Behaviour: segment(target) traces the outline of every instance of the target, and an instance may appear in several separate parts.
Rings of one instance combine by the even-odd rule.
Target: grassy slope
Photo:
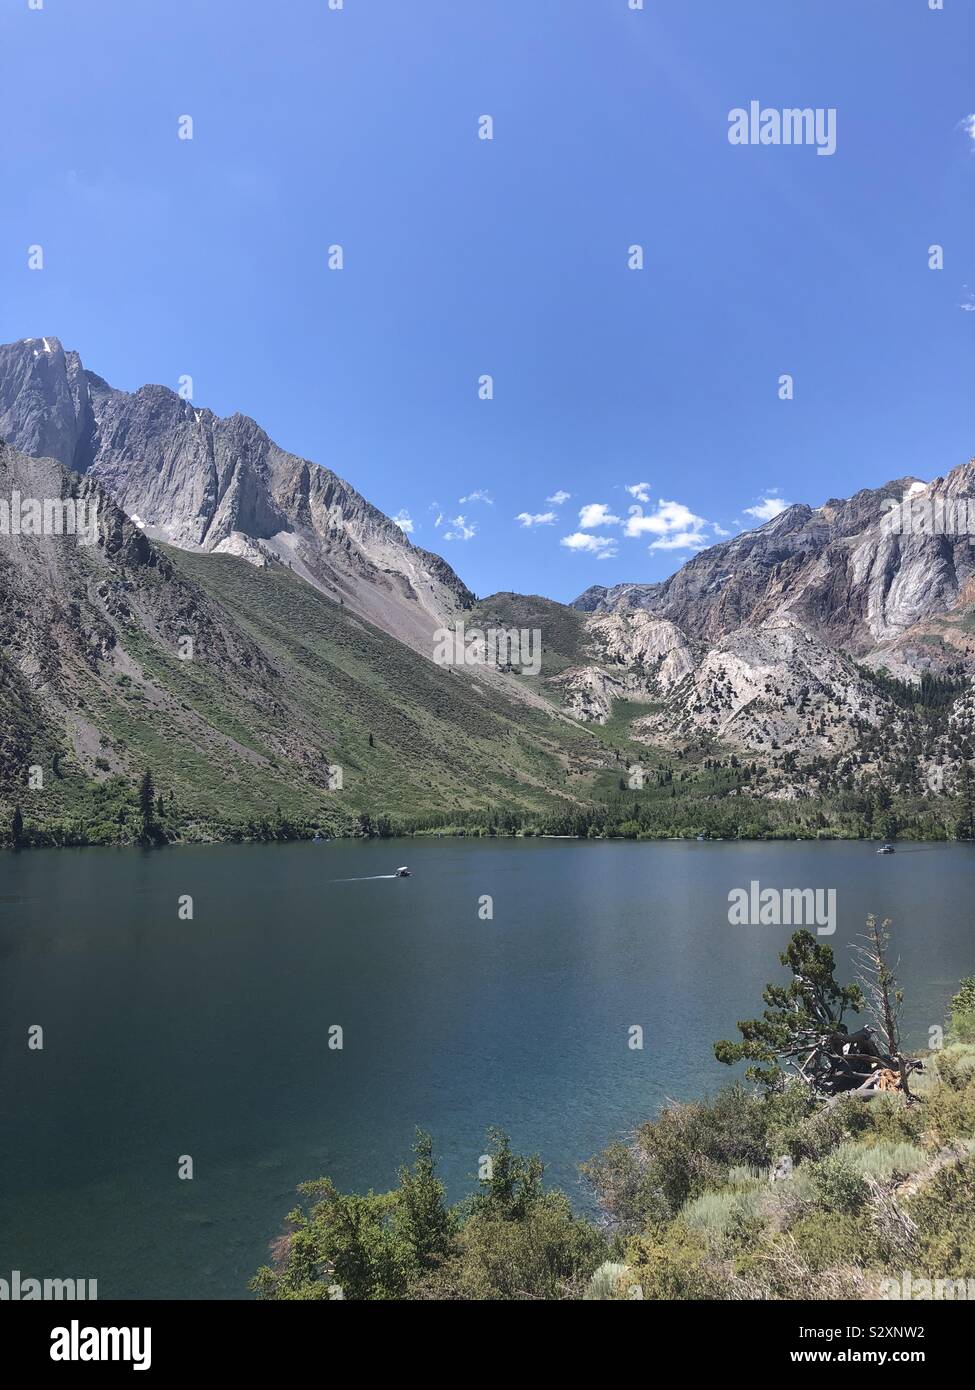
[[[12,610],[0,644],[0,815],[6,828],[13,803],[20,802],[29,828],[56,828],[58,843],[99,824],[102,838],[132,839],[134,785],[144,766],[151,766],[164,800],[168,833],[222,835],[275,812],[339,831],[362,810],[403,822],[500,810],[551,813],[598,801],[610,803],[608,834],[863,834],[861,809],[809,799],[786,803],[769,798],[770,782],[756,783],[759,799],[734,797],[737,778],[727,769],[707,770],[698,756],[677,757],[632,741],[629,722],[645,707],[619,701],[607,726],[584,726],[503,696],[471,672],[440,669],[278,567],[260,570],[235,557],[199,555],[163,548],[175,574],[151,568],[123,571],[111,580],[131,612],[117,621],[113,658],[91,661],[83,656],[92,607],[65,637],[65,614],[34,616],[41,630],[51,621],[59,629],[60,705],[54,707],[3,658],[3,644],[33,627]],[[543,648],[543,676],[522,681],[552,700],[544,679],[581,660],[584,640],[583,615],[537,596],[499,594],[478,604],[465,625],[540,628]],[[178,660],[174,635],[187,629],[199,637],[196,660]],[[43,794],[26,791],[26,768],[35,763],[46,769]],[[647,769],[643,790],[619,789],[634,762]],[[328,766],[343,768],[344,790],[329,790]],[[74,588],[90,584],[79,571]],[[549,824],[559,834],[575,827]]]
[[[539,710],[511,702],[460,672],[439,668],[328,599],[283,568],[258,569],[236,558],[169,552],[180,569],[230,615],[277,669],[287,673],[287,719],[297,719],[303,736],[322,748],[329,762],[344,768],[343,805],[391,814],[489,805],[537,808],[587,795],[593,775],[608,756],[589,732]],[[213,692],[201,688],[192,702],[202,711],[210,708]],[[187,671],[184,680],[198,679],[197,672]]]
[[[493,809],[540,811],[588,800],[595,779],[614,757],[594,734],[540,705],[509,698],[471,671],[440,668],[320,594],[283,567],[259,569],[235,557],[197,555],[162,546],[165,563],[128,566],[61,545],[36,557],[56,561],[38,598],[36,581],[18,565],[4,571],[11,601],[0,631],[0,810],[6,830],[15,803],[21,804],[28,830],[52,830],[57,842],[76,839],[97,823],[100,838],[128,838],[133,824],[132,788],[144,768],[150,766],[164,801],[167,831],[219,833],[275,813],[339,829],[362,811],[391,818]],[[20,672],[39,653],[52,679],[27,681]],[[176,645],[182,632],[195,637],[194,659],[180,661]],[[30,791],[28,767],[43,768],[44,788]],[[342,790],[331,788],[329,768],[342,769]],[[94,632],[105,638],[95,655]]]
[[[540,681],[558,674],[572,666],[585,661],[585,615],[567,606],[537,595],[525,595],[508,592],[500,592],[480,601],[465,619],[465,627],[496,627],[526,629],[537,629],[541,634],[542,655]]]

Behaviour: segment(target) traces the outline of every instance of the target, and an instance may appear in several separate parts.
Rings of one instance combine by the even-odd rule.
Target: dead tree
[[[921,1064],[904,1056],[900,1044],[898,1016],[904,993],[898,988],[895,970],[888,962],[890,939],[890,918],[879,922],[874,914],[869,914],[862,943],[853,947],[858,963],[857,972],[859,984],[871,1012],[886,1055],[885,1060],[888,1067],[898,1073],[901,1091],[912,1100],[908,1082],[909,1071],[918,1069]]]

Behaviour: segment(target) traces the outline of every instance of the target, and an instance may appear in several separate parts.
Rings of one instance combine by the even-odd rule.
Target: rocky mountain
[[[580,805],[612,757],[610,751],[539,698],[512,699],[479,670],[442,668],[336,602],[274,558],[257,567],[234,555],[162,546],[126,515],[90,471],[72,475],[55,459],[37,459],[0,444],[0,799],[7,828],[13,805],[21,805],[26,823],[62,844],[93,833],[110,836],[133,816],[132,791],[145,767],[152,767],[165,821],[184,837],[236,834],[275,813],[328,829],[343,829],[363,813],[410,816],[495,807],[531,810]],[[58,520],[57,531],[25,523],[34,502]],[[57,442],[39,430],[36,441]]]
[[[714,641],[745,625],[753,627],[784,611],[863,655],[932,614],[951,610],[975,569],[975,556],[969,535],[898,534],[890,528],[891,504],[910,496],[914,502],[975,495],[975,460],[926,485],[913,478],[894,479],[881,488],[861,490],[848,500],[832,499],[817,509],[797,503],[760,527],[698,553],[666,581],[653,585],[623,584],[608,589],[595,585],[580,596],[573,605],[584,612],[603,613],[638,608],[672,620],[689,636]]]
[[[176,758],[172,779],[205,815],[213,816],[212,760],[235,767],[235,797],[248,805],[266,805],[268,788],[305,812],[321,813],[331,764],[347,759],[360,804],[533,803],[614,784],[612,765],[642,748],[662,757],[737,752],[760,756],[787,790],[802,787],[798,764],[887,758],[900,766],[937,756],[959,758],[973,716],[966,680],[975,669],[975,461],[927,484],[908,476],[814,508],[797,503],[764,525],[699,553],[663,583],[592,587],[569,607],[538,596],[500,593],[478,603],[444,560],[420,549],[334,472],[283,451],[247,416],[221,419],[160,385],[116,391],[52,337],[0,347],[0,424],[10,485],[34,486],[37,496],[102,497],[106,531],[92,554],[62,538],[42,546],[11,536],[0,547],[0,581],[18,619],[7,632],[0,670],[15,743],[2,752],[8,778],[20,776],[32,718],[84,777],[130,774],[145,757]],[[433,665],[434,631],[462,616],[468,625],[539,630],[542,668],[535,676],[489,665],[443,669]],[[949,719],[919,722],[908,694],[923,679],[954,704]],[[178,626],[203,634],[200,659],[174,666],[173,643]],[[364,725],[384,731],[381,758],[359,748]],[[162,740],[146,729],[146,718],[167,730]]]
[[[149,536],[187,550],[238,555],[258,565],[276,559],[336,601],[427,656],[434,650],[433,632],[472,604],[473,596],[443,559],[413,545],[400,528],[332,471],[280,449],[252,419],[238,414],[224,420],[162,386],[147,385],[132,393],[117,390],[85,368],[77,352],[65,351],[56,337],[25,340],[0,347],[0,437],[24,454],[55,459],[66,468],[96,479],[127,515],[141,522]]]
[[[946,677],[975,672],[975,555],[966,518],[975,519],[975,464],[974,460],[929,483],[905,477],[816,508],[795,504],[759,528],[700,552],[663,583],[590,587],[575,602],[588,632],[584,660],[558,677],[576,717],[607,720],[614,698],[631,698],[642,680],[642,698],[660,706],[633,725],[642,737],[676,746],[701,734],[738,749],[763,752],[781,748],[806,755],[835,754],[856,744],[865,727],[897,726],[897,715],[869,677],[871,669],[913,683],[923,675]],[[637,662],[630,634],[640,614],[659,643],[654,660]]]

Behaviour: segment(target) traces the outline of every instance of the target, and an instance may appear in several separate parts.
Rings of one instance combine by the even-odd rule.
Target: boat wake
[[[375,875],[359,877],[345,878],[329,881],[334,883],[349,882],[360,882],[380,880],[394,879],[400,876],[394,873],[393,874]]]

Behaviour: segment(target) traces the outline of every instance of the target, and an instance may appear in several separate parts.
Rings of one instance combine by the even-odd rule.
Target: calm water
[[[972,889],[975,852],[966,846],[908,847],[886,859],[859,845],[438,841],[191,848],[157,852],[96,850],[0,854],[0,1274],[98,1278],[100,1297],[239,1297],[292,1204],[297,1182],[326,1173],[344,1188],[390,1187],[418,1124],[432,1131],[452,1198],[467,1192],[490,1123],[507,1127],[517,1147],[542,1153],[550,1173],[582,1205],[577,1163],[654,1112],[664,1098],[697,1096],[729,1079],[710,1054],[713,1039],[733,1035],[735,1019],[759,1012],[761,986],[781,973],[775,958],[792,929],[728,926],[728,891],[746,885],[836,888],[839,928],[830,941],[847,975],[848,948],[869,910],[894,917],[909,1034],[917,1045],[940,1019],[959,976],[975,973]],[[405,861],[414,869],[410,880],[369,879]],[[26,1049],[27,1028],[43,1024],[44,1051]],[[186,1153],[195,1161],[194,1181],[178,1181],[177,1162]],[[178,921],[177,899],[194,897],[194,921]],[[627,1048],[628,1027],[645,1029],[645,1051]],[[478,920],[478,899],[493,895],[494,919]],[[341,1052],[326,1045],[333,1023],[345,1029]]]

